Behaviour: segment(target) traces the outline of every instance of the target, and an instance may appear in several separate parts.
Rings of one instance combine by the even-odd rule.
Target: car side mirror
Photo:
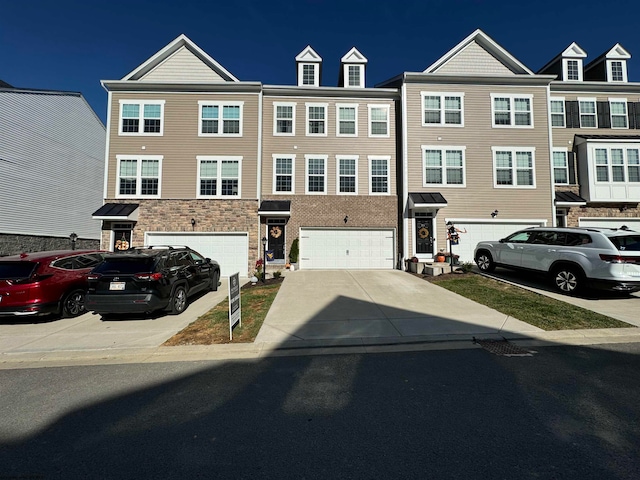
[[[503,238],[499,240],[499,243],[505,243],[506,239],[504,238]]]
[[[211,258],[206,258],[205,261],[207,263],[212,263]]]

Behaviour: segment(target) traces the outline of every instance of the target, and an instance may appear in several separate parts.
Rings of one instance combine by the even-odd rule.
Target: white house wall
[[[105,128],[84,99],[78,95],[4,91],[0,91],[0,233],[51,236],[67,236],[74,231],[81,239],[100,239],[100,222],[92,219],[91,214],[102,202],[105,140]]]

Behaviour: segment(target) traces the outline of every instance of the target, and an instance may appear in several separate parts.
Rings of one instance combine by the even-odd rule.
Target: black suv
[[[88,289],[85,301],[86,310],[101,314],[130,313],[148,313],[164,309],[173,314],[179,314],[186,309],[189,296],[207,290],[217,290],[220,277],[220,268],[218,263],[202,256],[188,247],[179,246],[149,246],[133,248],[123,252],[106,255],[103,262],[91,271],[88,277]]]

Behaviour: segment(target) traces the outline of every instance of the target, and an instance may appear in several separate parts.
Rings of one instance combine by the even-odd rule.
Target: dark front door
[[[416,218],[416,254],[433,254],[433,245],[434,241],[433,232],[433,218]]]
[[[284,260],[285,256],[284,252],[285,248],[285,226],[282,224],[275,225],[271,224],[268,229],[269,233],[268,238],[268,249],[273,251],[274,255],[273,260]]]

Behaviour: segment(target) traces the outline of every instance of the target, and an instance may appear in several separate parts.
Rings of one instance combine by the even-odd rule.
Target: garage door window
[[[197,156],[198,166],[198,198],[215,197],[235,197],[240,196],[240,183],[241,157],[225,157]]]

